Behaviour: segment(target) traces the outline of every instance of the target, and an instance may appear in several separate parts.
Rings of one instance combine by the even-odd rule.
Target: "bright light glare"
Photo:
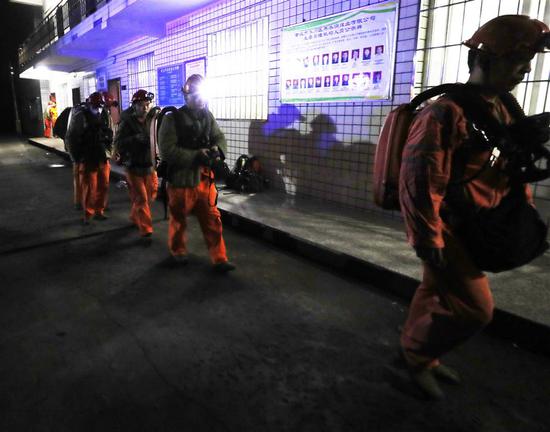
[[[67,79],[70,75],[69,73],[51,70],[44,66],[33,66],[20,73],[20,78],[29,79],[47,80],[60,79]]]
[[[35,6],[42,6],[42,0],[9,0],[13,3],[21,3],[30,5]]]
[[[18,75],[21,78],[26,79],[47,80],[57,82],[68,82],[72,80],[76,80],[81,79],[85,75],[90,74],[90,72],[81,72],[69,73],[60,71],[52,70],[45,66],[40,65],[38,66],[33,66],[27,69]]]
[[[61,168],[66,166],[63,164],[49,164],[51,165],[47,165],[51,168]]]
[[[211,98],[212,94],[212,89],[208,82],[204,79],[197,87],[197,93],[203,100],[207,101]]]

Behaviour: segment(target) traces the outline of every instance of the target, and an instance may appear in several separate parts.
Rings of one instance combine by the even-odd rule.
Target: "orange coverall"
[[[84,218],[87,220],[91,218],[96,214],[103,215],[107,205],[110,173],[110,164],[108,160],[104,162],[100,162],[96,168],[92,168],[85,163],[78,163],[80,188],[82,195],[82,201],[84,212]]]
[[[193,188],[179,188],[173,187],[169,184],[167,188],[170,218],[169,225],[169,250],[173,256],[187,255],[187,218],[192,212],[196,215],[200,225],[209,253],[212,263],[224,262],[228,260],[222,232],[223,231],[220,212],[215,204],[215,200],[217,192],[210,169],[201,167],[201,179],[199,185]]]
[[[135,108],[132,106],[121,113],[121,120],[114,141],[116,151],[120,156],[125,168],[128,187],[131,202],[130,219],[139,229],[140,235],[147,236],[153,233],[151,204],[157,196],[158,178],[154,167],[156,159],[156,145],[150,141],[151,127],[151,121],[154,111],[150,111],[143,119],[137,118]]]
[[[102,215],[107,205],[110,173],[110,165],[108,160],[111,146],[111,142],[96,142],[93,137],[99,127],[110,132],[108,113],[104,111],[98,114],[91,114],[88,106],[72,114],[67,134],[65,138],[73,161],[74,161],[78,175],[79,190],[75,185],[75,199],[80,191],[85,222],[95,215]]]
[[[129,187],[128,189],[132,205],[130,213],[130,219],[138,228],[141,235],[146,235],[153,232],[152,215],[150,205],[156,199],[158,187],[158,178],[155,170],[150,173],[145,175],[139,175],[127,170],[126,175]]]
[[[400,199],[402,213],[406,224],[408,241],[414,247],[426,247],[443,248],[448,266],[442,270],[423,262],[423,278],[413,298],[401,337],[401,345],[405,358],[411,367],[417,368],[437,366],[439,357],[476,333],[491,321],[494,306],[487,276],[473,263],[461,241],[441,218],[440,211],[446,207],[444,200],[450,178],[454,154],[468,139],[467,122],[462,108],[448,98],[444,97],[422,110],[411,127],[404,150],[400,176]],[[494,165],[486,167],[477,178],[462,186],[468,199],[477,206],[485,208],[495,207],[509,191],[508,178],[502,170],[505,160],[501,157],[496,159]],[[468,178],[478,172],[491,155],[492,150],[470,152],[466,159],[464,178]],[[502,102],[498,99],[488,101],[491,113],[503,124],[509,124],[512,120]],[[527,186],[527,192],[530,200],[530,191]]]

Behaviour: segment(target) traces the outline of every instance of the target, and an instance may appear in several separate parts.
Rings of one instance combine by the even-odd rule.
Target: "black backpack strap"
[[[158,115],[157,124],[157,134],[160,129],[163,119],[166,114],[170,112],[174,117],[174,125],[178,142],[178,144],[183,135],[182,125],[180,119],[180,113],[178,109],[174,106],[168,106],[163,108]]]
[[[159,187],[159,194],[162,200],[164,212],[164,220],[167,220],[168,216],[168,204],[167,183],[170,176],[170,166],[164,161],[161,160],[157,168],[157,172],[161,171],[163,172],[161,183]],[[167,113],[171,113],[174,117],[174,126],[179,147],[182,136],[183,136],[179,110],[174,106],[168,106],[163,108],[158,115],[156,130],[157,136],[160,129],[164,117]]]
[[[499,97],[508,111],[512,118],[516,121],[526,117],[526,115],[523,109],[520,105],[516,98],[510,93],[504,93],[499,95]]]
[[[424,102],[436,96],[449,93],[458,93],[464,88],[465,84],[459,83],[448,83],[436,86],[422,92],[413,98],[408,104],[412,110],[417,108]]]

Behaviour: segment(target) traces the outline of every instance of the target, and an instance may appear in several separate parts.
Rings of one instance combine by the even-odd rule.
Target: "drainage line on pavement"
[[[124,226],[90,233],[74,237],[64,238],[52,240],[41,243],[33,244],[25,246],[17,247],[4,251],[0,251],[0,256],[9,255],[32,250],[71,242],[95,237],[105,234],[125,230],[133,229],[135,227],[132,225],[126,225]]]

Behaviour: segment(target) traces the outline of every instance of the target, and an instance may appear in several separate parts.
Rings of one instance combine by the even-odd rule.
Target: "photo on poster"
[[[349,51],[346,50],[341,52],[341,63],[347,63],[349,58]]]
[[[372,50],[371,47],[365,47],[363,50],[363,60],[370,60],[371,58],[371,54]]]
[[[349,84],[349,74],[343,74],[342,77],[342,86],[348,86]]]

